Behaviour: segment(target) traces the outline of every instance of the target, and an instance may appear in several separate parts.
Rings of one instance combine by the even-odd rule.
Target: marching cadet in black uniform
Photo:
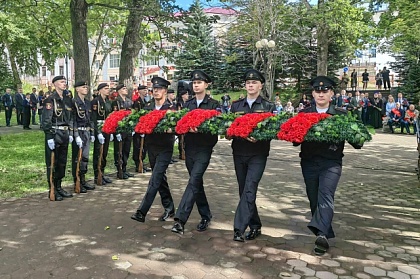
[[[144,161],[146,154],[147,150],[146,148],[146,144],[143,145],[142,156],[143,157],[139,159],[141,143],[141,135],[136,133],[133,136],[133,160],[135,163],[136,167],[135,171],[138,172],[139,167],[140,163],[140,159]],[[145,96],[147,95],[148,91],[147,87],[143,85],[139,85],[138,88],[139,92],[139,96],[138,99],[133,102],[133,108],[137,111],[146,108],[144,107],[150,103],[145,101]],[[143,172],[151,171],[152,170],[144,165],[143,166]]]
[[[98,96],[91,101],[91,118],[94,130],[95,140],[94,144],[93,159],[94,178],[94,182],[98,185],[105,185],[107,183],[112,183],[112,180],[108,177],[104,175],[104,170],[106,166],[107,162],[107,157],[109,148],[109,144],[113,139],[113,135],[111,135],[101,132],[99,125],[103,125],[105,120],[112,111],[112,105],[109,99],[110,89],[108,83],[100,83],[97,88],[98,92]],[[102,145],[102,157],[100,167],[100,171],[102,174],[102,183],[100,184],[98,182],[99,168],[98,170],[99,165],[101,145]]]
[[[334,211],[334,196],[342,171],[342,161],[344,146],[344,142],[337,144],[314,142],[303,142],[301,145],[301,152],[300,152],[302,172],[306,186],[306,191],[310,204],[312,218],[307,227],[316,235],[314,251],[316,255],[323,255],[329,248],[328,239],[336,237],[332,227],[332,222]],[[337,84],[328,77],[323,76],[319,76],[310,81],[313,88],[312,95],[316,104],[304,109],[300,113],[311,113],[315,112],[322,113],[327,113],[332,115],[339,114],[348,114],[345,109],[335,107],[329,103],[334,94],[333,87]],[[354,148],[360,149],[362,146],[353,145]]]
[[[61,186],[62,180],[65,176],[68,150],[68,144],[73,141],[72,132],[70,129],[73,129],[72,107],[72,101],[64,92],[66,88],[66,78],[63,76],[55,76],[52,81],[56,91],[45,100],[42,116],[42,125],[45,135],[45,159],[47,167],[47,176],[50,192],[50,200],[60,201],[64,198],[72,197],[73,195],[63,190]]]
[[[144,222],[147,214],[153,202],[158,191],[161,197],[161,201],[165,211],[159,219],[160,221],[164,221],[175,214],[174,204],[167,180],[166,171],[171,161],[175,136],[172,132],[167,134],[151,134],[145,136],[145,140],[148,147],[148,154],[152,170],[152,175],[149,181],[148,188],[143,199],[138,208],[135,214],[131,215],[131,219],[141,222]],[[151,81],[153,85],[153,100],[144,108],[147,110],[175,110],[175,108],[166,98],[167,92],[167,88],[170,82],[160,77],[154,77]]]
[[[122,176],[117,175],[117,179],[127,179],[134,176],[132,173],[127,172],[126,168],[128,160],[130,153],[132,137],[132,133],[124,133],[126,132],[120,134],[116,134],[116,139],[114,142],[114,163],[117,168],[122,167]],[[131,99],[127,98],[128,91],[124,84],[119,84],[116,88],[118,95],[114,101],[112,102],[112,106],[114,111],[125,110],[131,110],[133,104]],[[122,154],[122,166],[119,165],[119,152],[123,153]],[[119,142],[123,141],[122,142],[122,150],[120,150]]]
[[[88,93],[88,84],[84,81],[80,81],[75,84],[75,95],[72,101],[73,123],[73,136],[75,140],[72,144],[72,172],[74,183],[76,183],[77,175],[76,173],[77,169],[79,149],[82,149],[82,155],[79,164],[80,189],[80,193],[85,193],[89,190],[94,190],[95,186],[89,185],[86,181],[86,175],[88,166],[89,156],[90,142],[94,142],[95,140],[93,125],[91,121],[91,102],[85,97]]]
[[[186,164],[190,177],[184,193],[175,216],[175,223],[171,231],[182,235],[184,231],[184,226],[188,219],[195,203],[197,204],[197,208],[202,219],[196,227],[197,231],[205,231],[209,226],[212,216],[204,189],[203,180],[203,176],[210,162],[211,155],[214,147],[218,140],[218,135],[198,133],[196,129],[185,135],[185,144]],[[191,72],[191,79],[193,83],[193,89],[196,96],[185,103],[185,108],[192,110],[199,108],[202,109],[216,110],[220,108],[219,102],[211,98],[206,92],[208,85],[211,81],[210,77],[205,72],[198,70]]]
[[[246,139],[234,138],[232,144],[235,171],[239,187],[239,194],[240,200],[237,207],[234,220],[234,241],[244,242],[243,234],[249,226],[250,230],[245,237],[248,240],[253,240],[261,234],[261,221],[257,211],[256,198],[259,183],[264,172],[270,148],[270,141],[256,141],[252,138]],[[258,70],[251,69],[246,72],[244,78],[246,83],[247,97],[232,103],[231,112],[237,114],[242,115],[248,113],[263,113],[275,111],[275,104],[261,97],[260,93],[263,87],[265,80],[262,74]]]

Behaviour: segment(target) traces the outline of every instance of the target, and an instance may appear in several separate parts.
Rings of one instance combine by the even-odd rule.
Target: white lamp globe
[[[267,46],[270,48],[274,48],[275,46],[275,41],[271,40],[269,42],[268,40]]]

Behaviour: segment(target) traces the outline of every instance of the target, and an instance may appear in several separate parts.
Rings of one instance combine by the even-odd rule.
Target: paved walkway
[[[194,228],[200,219],[195,208],[183,237],[170,232],[173,222],[161,222],[157,220],[162,211],[158,197],[145,223],[141,224],[130,219],[145,191],[150,174],[137,174],[134,179],[118,181],[111,187],[104,187],[62,202],[48,202],[46,193],[27,198],[0,200],[0,278],[174,278],[347,278],[420,278],[420,189],[414,170],[417,160],[415,136],[378,134],[360,152],[347,146],[343,174],[336,197],[334,224],[337,235],[328,254],[319,257],[312,254],[314,238],[306,227],[310,213],[299,165],[298,149],[285,142],[273,142],[271,154],[260,188],[257,202],[263,225],[263,234],[257,240],[240,243],[232,241],[232,225],[238,197],[229,142],[223,140],[218,143],[205,178],[205,185],[214,218],[208,231],[199,233]],[[168,177],[177,204],[187,181],[187,171],[181,161],[169,167]]]

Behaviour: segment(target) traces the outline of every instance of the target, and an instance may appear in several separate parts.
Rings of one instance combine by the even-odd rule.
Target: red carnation
[[[103,126],[102,128],[102,132],[109,134],[117,133],[116,132],[116,130],[118,126],[118,122],[122,120],[127,116],[131,114],[131,110],[122,110],[120,111],[115,111],[110,114],[105,121]]]
[[[184,134],[189,133],[190,129],[194,129],[198,128],[201,124],[207,120],[212,118],[220,114],[220,112],[216,110],[195,109],[187,113],[178,121],[175,130],[177,134]]]
[[[277,135],[278,139],[283,140],[290,141],[288,142],[302,143],[307,133],[312,126],[316,124],[320,121],[331,116],[326,113],[299,113],[299,114],[290,119],[281,125],[280,131]]]
[[[135,128],[135,132],[139,134],[152,134],[154,129],[155,129],[158,124],[163,118],[167,112],[167,110],[154,110],[141,117],[140,118],[138,123]]]
[[[236,137],[245,138],[249,137],[249,136],[257,126],[259,122],[261,122],[268,118],[275,115],[272,113],[267,112],[268,113],[249,113],[239,117],[235,119],[228,129],[227,130],[227,136],[232,137]]]

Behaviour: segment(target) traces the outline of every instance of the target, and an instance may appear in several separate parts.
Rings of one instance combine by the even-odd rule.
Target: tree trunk
[[[135,67],[134,63],[136,59],[141,48],[140,37],[139,35],[141,23],[143,18],[140,11],[140,5],[141,1],[137,0],[132,0],[132,7],[138,9],[131,9],[129,14],[124,37],[122,45],[119,72],[119,84],[124,83],[131,95],[133,84],[133,76]]]
[[[9,58],[12,72],[14,83],[15,83],[17,88],[22,88],[22,81],[21,81],[19,73],[17,64],[16,63],[15,54],[14,56],[14,51],[7,42],[6,44],[5,44],[8,51]]]
[[[329,46],[328,27],[327,23],[321,21],[318,23],[317,30],[317,75],[319,76],[321,75],[326,76],[327,74],[328,62],[328,52]],[[318,10],[322,10],[322,5],[324,4],[324,0],[318,0]]]
[[[73,56],[75,67],[75,82],[80,81],[85,81],[90,85],[90,77],[89,50],[87,30],[87,21],[88,5],[85,0],[71,0],[70,5],[70,12],[72,29],[73,45]]]

